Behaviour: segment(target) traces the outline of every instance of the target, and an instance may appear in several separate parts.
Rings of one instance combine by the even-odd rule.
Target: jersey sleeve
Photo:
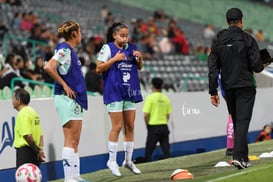
[[[20,133],[21,136],[25,136],[26,135],[31,134],[31,116],[25,111],[27,110],[23,110],[19,115],[18,113],[18,118],[17,122],[19,123]]]
[[[62,49],[57,50],[54,55],[53,58],[54,59],[59,63],[58,70],[60,74],[65,75],[67,74],[71,65],[71,53],[70,49],[66,48],[62,48]]]
[[[98,56],[97,61],[107,62],[111,57],[111,53],[110,48],[108,44],[104,44],[99,53],[98,52]]]
[[[142,111],[145,113],[150,113],[151,107],[151,102],[149,98],[149,97],[148,95],[146,99],[145,99]]]
[[[168,98],[168,113],[167,111],[168,114],[172,113],[172,109],[171,102]]]

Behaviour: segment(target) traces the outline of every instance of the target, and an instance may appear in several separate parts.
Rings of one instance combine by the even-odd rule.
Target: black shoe
[[[233,154],[233,149],[230,149],[230,148],[226,150],[226,156],[232,156]]]
[[[248,162],[236,160],[233,160],[232,163],[232,165],[238,168],[239,169],[244,169],[248,167],[249,167],[249,166]]]

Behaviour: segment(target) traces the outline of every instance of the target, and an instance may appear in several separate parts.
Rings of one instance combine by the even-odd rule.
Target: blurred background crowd
[[[0,89],[11,86],[11,80],[17,77],[48,83],[53,83],[52,79],[44,72],[43,65],[52,57],[56,43],[63,41],[56,32],[57,25],[66,20],[73,20],[78,22],[82,28],[83,37],[81,45],[76,48],[82,65],[82,70],[86,80],[88,91],[101,94],[103,90],[101,76],[95,73],[97,53],[105,42],[105,34],[107,29],[114,21],[123,21],[130,27],[130,42],[135,43],[143,55],[145,62],[144,68],[140,73],[142,90],[146,91],[150,89],[150,81],[152,77],[158,76],[164,79],[165,84],[164,89],[171,92],[192,91],[203,91],[208,88],[206,63],[210,48],[211,42],[219,29],[225,27],[224,15],[211,13],[210,9],[204,10],[208,6],[226,9],[234,4],[240,6],[243,10],[247,8],[246,19],[257,14],[251,14],[257,4],[262,8],[271,8],[273,3],[269,0],[265,1],[236,1],[232,2],[220,1],[203,1],[195,0],[203,9],[202,13],[192,1],[169,1],[168,6],[173,3],[173,13],[168,10],[166,2],[162,1],[155,1],[140,5],[142,1],[103,0],[99,1],[91,0],[83,0],[79,1],[67,0],[0,0]],[[254,21],[244,27],[259,43],[261,48],[271,46],[270,32],[264,32],[262,25],[255,24],[255,29],[252,28]],[[19,81],[14,84],[21,87],[29,86],[34,89],[35,83]],[[212,18],[221,18],[221,27]],[[178,14],[191,16],[187,18],[180,17]],[[193,15],[194,7],[199,12]],[[209,19],[204,15],[203,11],[207,12]],[[145,10],[146,5],[151,10]]]

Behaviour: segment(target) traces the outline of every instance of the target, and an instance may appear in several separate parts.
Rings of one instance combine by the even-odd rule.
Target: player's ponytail
[[[73,31],[78,31],[79,29],[79,24],[73,21],[67,21],[63,23],[58,26],[57,29],[59,36],[63,37],[66,41],[73,38]]]

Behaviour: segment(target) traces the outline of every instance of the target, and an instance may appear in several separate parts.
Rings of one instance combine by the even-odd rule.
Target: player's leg
[[[160,142],[160,145],[164,155],[164,158],[169,158],[170,156],[170,151],[169,136],[169,130],[167,125],[163,126],[159,126],[163,129],[160,130],[162,130],[159,142]]]
[[[109,114],[112,126],[110,131],[109,134],[108,148],[109,152],[109,159],[107,162],[107,166],[111,171],[113,175],[117,176],[121,176],[117,162],[118,141],[119,135],[122,128],[123,121],[122,108],[122,102],[115,102],[107,105],[107,110]]]
[[[82,126],[82,121],[80,120],[72,120],[63,126],[64,138],[63,158],[64,171],[65,175],[65,179],[82,179],[80,176],[80,162],[78,154],[78,147],[80,139],[81,130]]]
[[[145,157],[146,161],[152,161],[152,154],[156,146],[156,143],[159,141],[158,136],[156,133],[156,127],[158,126],[149,126],[149,124],[147,128],[148,130],[146,142],[145,149]]]
[[[124,131],[123,135],[124,139],[124,143],[125,159],[123,163],[123,166],[129,169],[134,173],[136,174],[140,174],[141,172],[134,164],[132,161],[133,152],[134,148],[134,126],[136,110],[135,109],[135,103],[133,103],[129,101],[125,101],[123,107],[123,111]]]

